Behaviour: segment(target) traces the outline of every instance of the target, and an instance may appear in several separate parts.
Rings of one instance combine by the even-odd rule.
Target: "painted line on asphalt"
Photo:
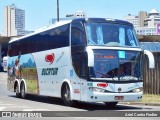
[[[0,104],[2,106],[6,105],[4,106],[8,105],[6,106],[11,106],[15,104]]]
[[[24,109],[21,111],[49,111],[46,109]]]
[[[73,118],[77,118],[89,120],[108,120],[104,117],[100,118],[101,117],[75,117]]]
[[[7,107],[0,107],[0,111],[1,111]]]

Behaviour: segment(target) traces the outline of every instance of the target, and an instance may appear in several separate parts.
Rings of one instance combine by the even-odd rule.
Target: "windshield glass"
[[[105,23],[86,23],[86,32],[88,43],[88,45],[92,45],[109,46],[114,46],[131,47],[139,47],[138,40],[137,40],[135,32],[133,26],[117,24]]]
[[[90,67],[90,77],[94,79],[115,80],[140,80],[141,78],[141,71],[140,56],[141,58],[140,52],[131,51],[127,51],[109,50],[94,50],[94,67]]]

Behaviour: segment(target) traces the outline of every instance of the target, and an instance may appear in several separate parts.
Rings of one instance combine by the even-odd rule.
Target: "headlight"
[[[105,90],[100,88],[94,87],[89,87],[90,90],[96,92],[105,92]]]
[[[133,90],[131,91],[135,93],[142,92],[143,91],[143,87],[139,88],[137,88]]]

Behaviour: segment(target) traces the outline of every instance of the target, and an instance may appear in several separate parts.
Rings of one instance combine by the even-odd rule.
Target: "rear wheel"
[[[22,83],[20,91],[21,98],[24,99],[26,98],[25,86],[24,83]]]
[[[105,105],[110,108],[112,108],[116,107],[116,106],[118,102],[105,102]]]
[[[62,89],[62,97],[63,101],[66,106],[73,106],[73,101],[71,99],[71,94],[69,86],[66,82]]]
[[[15,90],[16,94],[16,97],[19,98],[21,97],[21,95],[19,91],[19,86],[17,82]]]

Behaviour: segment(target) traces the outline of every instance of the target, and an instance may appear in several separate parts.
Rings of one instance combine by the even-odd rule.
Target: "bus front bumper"
[[[106,93],[94,92],[94,94],[90,95],[88,95],[87,101],[90,102],[125,102],[138,101],[142,98],[143,92],[135,93]]]

